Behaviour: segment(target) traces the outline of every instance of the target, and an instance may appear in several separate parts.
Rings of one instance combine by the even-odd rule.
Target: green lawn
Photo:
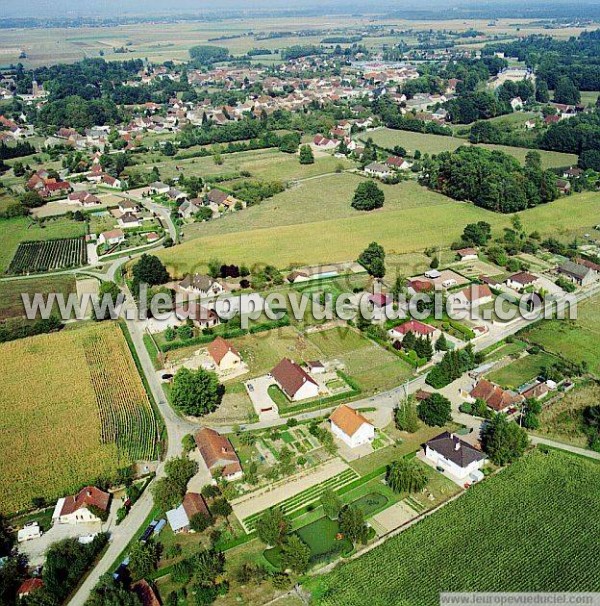
[[[488,376],[489,380],[494,382],[505,388],[513,390],[534,379],[540,374],[540,371],[543,366],[548,366],[557,361],[555,357],[544,352],[538,354],[528,355],[513,362],[495,371],[491,372]]]
[[[539,324],[526,334],[527,338],[549,350],[561,355],[575,362],[587,361],[590,371],[600,377],[600,350],[598,346],[598,339],[600,335],[600,297],[584,301],[578,305],[578,317],[576,321],[558,320],[549,321]]]
[[[2,235],[2,245],[0,249],[0,273],[5,272],[9,265],[21,241],[39,241],[62,238],[71,238],[83,236],[86,232],[86,224],[82,222],[76,222],[62,217],[44,221],[41,225],[34,223],[26,217],[16,217],[18,218],[4,219],[0,220],[0,228]]]
[[[597,536],[600,532],[600,492],[596,489],[600,479],[600,464],[558,452],[542,453],[536,450],[504,471],[471,488],[462,497],[361,557],[338,567],[327,575],[311,579],[304,587],[312,592],[313,601],[322,606],[358,606],[364,604],[366,594],[371,604],[406,604],[412,606],[431,606],[439,604],[439,593],[443,591],[525,591],[529,592],[600,591],[600,561],[596,553]]]
[[[423,153],[435,154],[445,151],[452,151],[462,145],[469,144],[468,140],[455,137],[450,137],[439,135],[417,133],[406,131],[400,131],[385,128],[369,133],[375,143],[383,147],[392,148],[398,144],[411,152],[419,150]],[[577,156],[573,154],[567,154],[540,150],[543,166],[546,168],[572,166],[577,164]],[[514,157],[522,163],[524,162],[528,149],[499,145],[482,144],[481,146],[490,149],[500,150]]]
[[[384,349],[367,339],[355,330],[347,328],[337,328],[329,330],[308,334],[307,341],[320,350],[322,359],[338,359],[346,365],[346,373],[356,381],[364,392],[383,391],[406,381],[412,374],[412,369],[396,355]]]
[[[268,180],[280,180],[286,182],[334,172],[339,165],[345,169],[355,166],[352,162],[330,156],[316,158],[313,165],[301,165],[297,155],[284,153],[275,148],[264,149],[233,153],[225,153],[221,154],[222,164],[216,164],[212,155],[208,156],[192,158],[165,157],[161,152],[151,152],[134,155],[137,165],[128,168],[126,172],[135,173],[141,169],[146,170],[148,165],[158,167],[162,180],[171,179],[177,177],[183,172],[186,176],[208,176],[238,174],[244,171],[250,172],[252,178]],[[182,155],[192,153],[195,149],[181,150]]]

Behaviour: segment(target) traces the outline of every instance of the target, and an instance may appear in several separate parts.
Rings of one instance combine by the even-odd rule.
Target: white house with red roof
[[[65,497],[58,500],[52,516],[53,524],[75,524],[101,522],[102,520],[98,515],[101,511],[108,515],[111,495],[93,486],[86,486],[75,495]]]
[[[217,367],[221,370],[231,370],[240,366],[242,362],[241,356],[235,347],[220,336],[219,336],[207,346],[208,352]]]
[[[486,284],[479,285],[477,284],[473,284],[460,291],[449,296],[448,299],[453,309],[459,308],[466,309],[474,309],[482,305],[484,305],[493,301],[493,295],[490,287]]]
[[[319,396],[319,385],[306,371],[295,362],[285,357],[276,367],[274,367],[270,374],[280,388],[291,401],[299,401]]]
[[[397,342],[401,342],[408,333],[413,333],[416,337],[429,338],[433,341],[437,339],[441,334],[441,330],[414,319],[413,319],[388,331],[388,334],[393,341]]]
[[[369,421],[354,409],[344,404],[337,408],[332,414],[329,419],[333,435],[341,440],[351,448],[355,448],[373,441],[375,434],[375,428]]]

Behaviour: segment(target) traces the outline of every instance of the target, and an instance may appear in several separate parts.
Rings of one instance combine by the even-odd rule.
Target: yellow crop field
[[[15,341],[0,345],[0,486],[0,513],[10,513],[28,507],[34,497],[53,499],[76,490],[80,486],[99,477],[113,478],[118,469],[130,465],[133,461],[154,459],[158,435],[156,419],[121,330],[115,323],[104,323]]]

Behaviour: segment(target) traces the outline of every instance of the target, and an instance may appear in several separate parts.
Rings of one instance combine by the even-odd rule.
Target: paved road
[[[171,218],[170,210],[163,205],[155,203],[151,199],[143,197],[133,192],[122,192],[126,197],[131,199],[138,203],[160,216],[167,226],[170,236],[176,244],[179,241],[178,232]]]

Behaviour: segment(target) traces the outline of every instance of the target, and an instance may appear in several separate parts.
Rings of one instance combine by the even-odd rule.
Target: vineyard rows
[[[465,495],[363,556],[336,569],[328,575],[309,582],[307,586],[320,606],[363,606],[367,595],[371,604],[409,604],[413,606],[438,606],[440,592],[466,591],[551,592],[600,592],[600,559],[596,548],[600,531],[600,464],[563,453],[537,451],[529,454],[506,470],[471,488]]]
[[[80,266],[87,264],[87,249],[84,237],[40,241],[33,241],[21,242],[10,264],[7,273],[12,274],[25,274],[56,270]]]
[[[103,443],[115,443],[127,461],[148,460],[155,458],[158,438],[158,430],[155,416],[125,341],[119,329],[114,325],[106,325],[107,329],[93,332],[83,345],[102,425],[101,434]]]

